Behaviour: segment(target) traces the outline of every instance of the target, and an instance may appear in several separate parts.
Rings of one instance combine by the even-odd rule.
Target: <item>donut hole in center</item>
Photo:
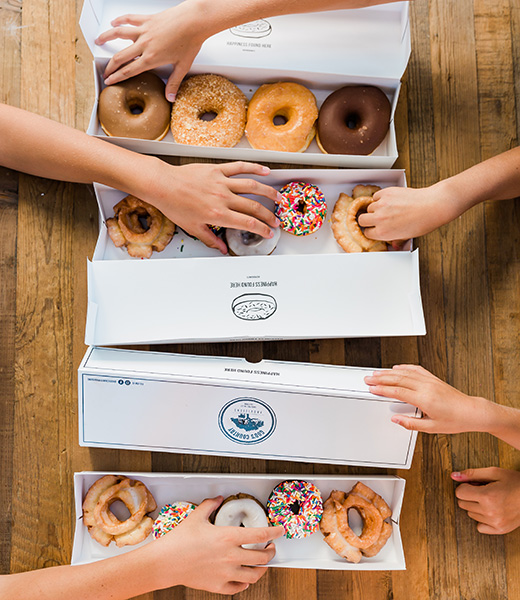
[[[277,127],[285,125],[288,121],[288,117],[284,114],[276,114],[273,118],[273,125]]]
[[[355,508],[350,508],[348,511],[348,521],[349,525],[352,530],[358,537],[361,536],[363,529],[363,520],[359,511]]]
[[[123,502],[119,500],[115,500],[110,506],[110,510],[120,521],[124,521],[130,518],[131,514],[127,507]]]
[[[364,234],[365,228],[363,227],[359,224],[359,216],[368,212],[367,207],[363,207],[357,212],[356,217],[356,221],[362,233]]]
[[[294,515],[298,515],[300,511],[300,502],[298,501],[296,501],[289,505],[289,507],[291,511]]]
[[[141,102],[137,100],[132,100],[129,105],[129,109],[132,114],[135,115],[139,115],[143,113],[144,109],[144,103]]]
[[[359,128],[361,121],[360,116],[356,113],[350,113],[345,116],[345,123],[348,129],[355,130]]]
[[[209,122],[213,120],[218,116],[216,111],[208,110],[201,112],[198,116],[198,118],[203,121]]]
[[[299,213],[304,214],[306,213],[306,205],[305,201],[299,199],[297,209]]]

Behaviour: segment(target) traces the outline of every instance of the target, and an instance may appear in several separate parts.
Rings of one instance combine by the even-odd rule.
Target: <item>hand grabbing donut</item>
[[[367,207],[367,212],[360,215],[358,221],[360,226],[364,228],[364,235],[370,239],[391,242],[395,240],[405,240],[426,234],[454,219],[462,213],[463,209],[452,199],[441,194],[437,185],[432,187],[419,189],[395,187],[384,188],[374,194],[374,202]],[[398,242],[391,244],[395,247],[402,245]]]
[[[455,472],[451,474],[452,479],[463,484],[458,486],[455,492],[459,507],[467,511],[469,517],[478,522],[477,528],[480,533],[496,535],[509,533],[520,526],[520,472],[496,467],[471,469],[460,472]]]
[[[284,531],[283,527],[217,527],[209,522],[209,517],[221,504],[223,497],[218,497],[204,500],[192,513],[170,532],[143,548],[164,562],[164,556],[172,556],[172,550],[175,549],[176,571],[183,573],[179,580],[173,583],[170,569],[164,569],[161,573],[160,587],[168,587],[177,583],[190,587],[223,594],[235,594],[247,589],[250,583],[255,583],[266,572],[267,567],[257,565],[266,565],[275,555],[275,545],[271,543],[263,550],[242,549],[243,544],[264,544],[283,535]]]

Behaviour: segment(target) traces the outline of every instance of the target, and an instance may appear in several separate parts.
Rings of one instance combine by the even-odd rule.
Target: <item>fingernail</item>
[[[373,376],[365,376],[364,378],[364,382],[368,384],[373,381]]]
[[[265,174],[269,174],[270,172],[270,168],[266,166],[262,166],[262,173]]]
[[[269,232],[268,238],[272,238],[274,235],[274,233],[271,229]]]
[[[284,196],[279,192],[277,192],[277,201],[278,203],[283,201],[284,200]]]
[[[458,472],[452,472],[451,475],[452,478],[457,479],[461,478],[462,477],[462,473]]]
[[[174,102],[176,98],[176,94],[170,93],[167,94],[167,99],[168,101],[173,103]]]
[[[280,220],[277,218],[275,218],[275,227],[278,227],[280,224]]]
[[[110,85],[112,78],[110,75],[109,77],[104,80],[104,84],[106,85]]]
[[[400,418],[396,416],[392,416],[391,419],[391,420],[393,423],[401,425],[402,423],[401,419]]]

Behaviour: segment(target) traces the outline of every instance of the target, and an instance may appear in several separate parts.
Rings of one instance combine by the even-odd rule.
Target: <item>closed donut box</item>
[[[79,443],[84,446],[254,458],[405,469],[411,466],[417,434],[391,422],[391,417],[397,413],[418,417],[418,410],[405,403],[371,394],[363,380],[373,369],[264,360],[254,364],[238,358],[198,356],[93,347],[87,351],[79,369]]]
[[[290,181],[308,182],[321,188],[327,204],[327,214],[322,226],[314,233],[299,237],[282,231],[278,244],[270,256],[223,256],[218,250],[210,249],[178,228],[169,245],[161,252],[154,252],[150,259],[131,258],[125,248],[116,248],[108,235],[105,221],[114,214],[113,207],[126,195],[122,192],[95,184],[101,219],[100,233],[92,261],[88,262],[88,303],[86,337],[86,345],[115,345],[205,341],[303,339],[423,335],[425,327],[419,284],[418,250],[410,251],[411,243],[402,251],[359,253],[345,253],[335,240],[330,223],[332,211],[341,191],[350,194],[356,184],[375,184],[382,187],[407,185],[403,170],[328,170],[275,170],[260,180],[278,189]],[[267,200],[256,198],[272,210]]]
[[[236,84],[249,100],[261,84],[288,81],[299,83],[310,89],[316,98],[318,109],[331,93],[347,85],[372,85],[381,89],[391,104],[390,126],[387,135],[370,155],[322,153],[314,139],[304,153],[255,149],[251,147],[245,135],[234,148],[198,146],[175,143],[171,131],[160,141],[120,137],[107,137],[101,128],[97,114],[99,92],[103,89],[103,70],[112,56],[127,45],[128,41],[116,40],[99,47],[93,43],[99,34],[109,29],[111,20],[129,12],[128,2],[121,0],[86,0],[79,24],[94,57],[95,101],[87,133],[107,139],[117,144],[140,152],[161,155],[217,158],[227,160],[263,161],[356,168],[390,168],[398,157],[394,120],[394,115],[400,89],[400,80],[407,66],[411,48],[409,27],[408,2],[400,2],[368,8],[282,16],[257,21],[220,32],[205,41],[188,75],[211,73],[224,76]],[[133,3],[132,11],[138,13],[156,13],[175,4],[180,0],[152,0],[145,4]],[[170,68],[160,68],[155,71],[165,82],[171,72]]]
[[[372,558],[364,557],[356,564],[347,562],[328,547],[321,532],[317,532],[303,539],[292,539],[282,538],[275,540],[276,554],[268,566],[275,567],[341,570],[404,570],[406,566],[399,526],[401,509],[406,481],[398,476],[350,475],[273,474],[265,475],[250,474],[144,473],[120,473],[143,482],[154,496],[158,508],[150,515],[155,519],[159,510],[165,504],[181,500],[199,503],[206,498],[222,495],[226,497],[240,492],[252,495],[264,506],[275,486],[286,480],[303,480],[316,485],[324,501],[332,490],[348,491],[359,481],[368,486],[385,499],[393,513],[388,522],[392,525],[392,533],[382,550]],[[84,564],[126,553],[139,546],[153,542],[152,534],[139,545],[117,548],[113,542],[106,548],[91,538],[83,522],[82,503],[90,486],[100,478],[113,472],[80,472],[74,474],[74,487],[76,522],[71,564]],[[361,525],[357,514],[349,515],[349,520],[355,529]]]

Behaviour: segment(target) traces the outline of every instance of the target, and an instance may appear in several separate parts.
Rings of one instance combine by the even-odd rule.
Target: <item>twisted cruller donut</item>
[[[295,152],[302,152],[306,150],[315,135],[315,122],[318,116],[318,111],[315,97],[308,89],[301,85],[293,82],[280,82],[272,84],[264,84],[256,91],[250,101],[247,112],[246,135],[251,146],[256,149]],[[285,119],[285,123],[278,125],[274,123],[276,116]]]
[[[156,502],[149,490],[142,482],[122,476],[106,475],[98,480],[89,488],[83,503],[83,521],[88,530],[91,537],[104,546],[108,546],[113,540],[118,547],[137,544],[144,540],[152,531],[153,521],[147,514],[156,509]],[[110,511],[110,505],[118,500],[122,501],[131,513],[128,519],[121,521]]]
[[[106,220],[106,224],[109,235],[116,247],[126,246],[129,256],[149,259],[153,250],[160,252],[169,244],[175,232],[175,224],[166,217],[157,209],[144,201],[129,195],[114,206],[115,216]]]
[[[221,76],[212,74],[203,74],[190,77],[182,83],[172,108],[171,121],[171,128],[174,139],[178,143],[200,146],[221,147],[233,147],[239,142],[244,132],[247,99],[240,89],[227,79]],[[213,120],[204,120],[202,116],[212,113],[217,114]]]
[[[367,186],[357,185],[354,189],[351,197],[341,192],[334,208],[331,220],[331,226],[335,239],[345,252],[364,252],[387,251],[387,244],[384,242],[370,239],[365,236],[359,224],[357,219],[360,213],[365,212],[367,207],[374,201],[372,195],[382,188],[372,185]]]
[[[348,494],[341,491],[334,490],[325,502],[323,515],[320,525],[320,529],[324,535],[326,543],[339,555],[354,563],[360,562],[362,555],[369,557],[375,556],[385,545],[392,533],[392,526],[386,520],[392,513],[386,502],[370,488],[359,481]],[[361,535],[356,535],[349,525],[348,512],[350,508],[356,509],[363,519],[363,529]]]
[[[146,72],[122,82],[105,87],[100,94],[98,108],[98,117],[103,131],[109,136],[125,137],[155,140],[161,140],[168,132],[170,120],[171,106],[164,96],[165,90],[165,85],[159,77],[151,72]]]

